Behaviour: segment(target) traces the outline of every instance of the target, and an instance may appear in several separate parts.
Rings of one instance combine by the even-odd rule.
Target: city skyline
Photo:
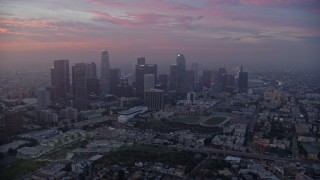
[[[0,0],[0,179],[188,179],[192,180],[203,179],[320,179],[320,0],[76,0]]]
[[[319,66],[320,30],[320,2],[315,0],[300,1],[292,0],[269,1],[263,0],[213,1],[201,0],[196,2],[175,0],[175,1],[156,0],[144,1],[140,0],[133,2],[123,0],[117,1],[88,0],[75,3],[58,1],[53,2],[47,1],[36,2],[32,1],[2,1],[0,24],[1,42],[0,59],[0,67],[17,67],[29,64],[48,65],[55,59],[68,59],[72,62],[100,62],[99,51],[107,48],[111,55],[110,62],[112,68],[130,64],[136,61],[137,57],[145,56],[149,63],[157,63],[161,68],[175,62],[175,54],[181,53],[185,55],[188,63],[197,62],[204,64],[219,66],[234,64],[243,64],[247,67],[252,66],[269,66],[276,63],[280,66],[313,67]]]

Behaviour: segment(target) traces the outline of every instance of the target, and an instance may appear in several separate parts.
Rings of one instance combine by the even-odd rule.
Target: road
[[[294,158],[283,158],[275,156],[266,155],[255,153],[237,152],[239,151],[225,150],[217,149],[210,147],[203,146],[199,148],[184,147],[174,146],[168,146],[171,147],[173,149],[189,151],[204,153],[211,154],[221,154],[234,156],[239,157],[243,157],[253,159],[265,160],[280,161],[298,162],[305,163],[311,163],[314,161],[306,160],[302,160]]]
[[[198,164],[198,165],[193,168],[193,170],[189,173],[187,177],[191,178],[194,174],[195,176],[195,172],[196,174],[201,168],[205,166],[208,160],[211,159],[211,156],[208,155],[206,159],[205,159],[199,163]]]
[[[292,135],[292,150],[291,148],[292,152],[292,156],[293,158],[297,158],[299,156],[299,152],[297,142],[297,137],[298,139],[296,132],[296,131],[294,128]]]
[[[103,117],[92,119],[78,122],[74,123],[74,127],[79,127],[92,124],[104,122],[110,120],[110,117],[108,116],[103,116]]]

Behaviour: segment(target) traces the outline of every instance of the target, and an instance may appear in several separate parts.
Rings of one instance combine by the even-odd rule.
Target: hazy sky
[[[185,54],[188,63],[198,62],[208,68],[218,66],[235,64],[256,65],[269,65],[277,63],[281,65],[312,66],[320,66],[320,0],[314,0],[53,0],[0,0],[0,67],[12,66],[18,67],[30,62],[37,65],[50,64],[55,59],[69,59],[74,62],[91,61],[100,62],[100,49],[108,49],[110,54],[111,66],[128,66],[140,56],[145,56],[148,62],[168,66],[173,63],[178,52]]]

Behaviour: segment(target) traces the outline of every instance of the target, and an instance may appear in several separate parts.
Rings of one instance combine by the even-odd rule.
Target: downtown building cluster
[[[190,69],[187,69],[186,57],[182,54],[177,54],[176,63],[171,65],[169,74],[158,74],[158,68],[157,64],[148,64],[145,57],[141,57],[137,58],[137,62],[135,66],[133,77],[126,75],[122,76],[121,69],[111,69],[110,66],[109,54],[107,50],[103,50],[101,54],[100,72],[100,76],[97,75],[97,68],[95,63],[76,63],[71,69],[71,77],[70,75],[69,60],[54,60],[54,66],[51,70],[51,87],[47,88],[51,95],[50,99],[54,101],[71,100],[74,107],[78,109],[85,109],[89,99],[97,97],[105,97],[109,95],[113,95],[119,98],[127,98],[136,97],[140,99],[140,105],[144,104],[151,110],[159,110],[163,108],[165,103],[165,99],[182,99],[186,97],[187,93],[194,92],[201,92],[204,90],[210,93],[219,93],[223,92],[236,93],[234,92],[246,93],[248,89],[248,72],[244,72],[242,65],[237,75],[227,73],[227,68],[220,68],[216,71],[209,69],[205,69],[200,72],[198,63],[192,63]],[[44,102],[47,98],[44,92],[39,92],[39,102]],[[42,103],[44,108],[38,108],[43,111],[46,103]],[[42,89],[41,91],[47,91]]]

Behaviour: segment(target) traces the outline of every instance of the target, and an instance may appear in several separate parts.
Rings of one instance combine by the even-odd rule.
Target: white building
[[[190,102],[194,102],[196,100],[197,96],[198,95],[194,92],[191,92],[187,93],[187,100],[192,101]]]
[[[144,77],[144,91],[147,91],[154,88],[155,86],[155,78],[154,74],[145,74]]]
[[[133,118],[137,115],[142,114],[148,111],[148,107],[144,106],[138,106],[136,107],[135,107],[125,111],[119,112],[118,120],[120,123],[124,123]]]

